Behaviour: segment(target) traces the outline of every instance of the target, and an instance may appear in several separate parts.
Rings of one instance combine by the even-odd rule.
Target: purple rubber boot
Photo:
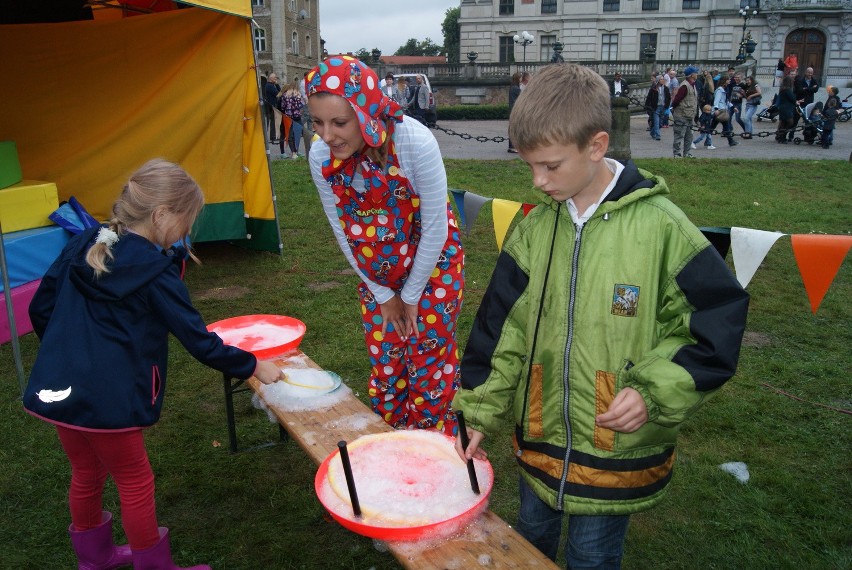
[[[145,550],[132,550],[133,570],[212,570],[210,566],[204,565],[198,565],[184,568],[176,566],[172,560],[170,551],[169,532],[168,528],[163,527],[159,527],[160,540],[157,544],[150,548]]]
[[[83,531],[75,531],[72,523],[68,530],[72,545],[78,559],[78,570],[111,570],[127,566],[132,563],[132,555],[129,545],[116,546],[113,541],[112,530],[112,514],[105,511],[102,514],[102,521],[99,526]]]

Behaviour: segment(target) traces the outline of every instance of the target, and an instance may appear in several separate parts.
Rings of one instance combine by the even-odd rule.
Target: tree
[[[355,57],[365,63],[369,64],[371,61],[371,52],[366,49],[367,48],[362,47],[357,50],[354,54],[354,58]]]
[[[444,47],[433,43],[432,39],[428,38],[420,42],[414,38],[409,38],[404,45],[397,49],[394,55],[413,56],[430,56],[445,55]]]
[[[460,7],[446,9],[445,18],[442,24],[442,31],[444,38],[444,48],[449,63],[460,63],[460,27],[458,22],[460,15]]]

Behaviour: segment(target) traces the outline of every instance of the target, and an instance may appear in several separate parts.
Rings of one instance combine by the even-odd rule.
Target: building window
[[[751,11],[760,9],[760,0],[740,0],[740,8],[744,9],[747,8]]]
[[[680,32],[679,59],[682,60],[692,61],[697,59],[698,47],[698,32]]]
[[[642,11],[659,11],[659,0],[642,0]]]
[[[620,0],[603,0],[603,12],[618,12],[620,9]]]
[[[256,6],[261,7],[264,5],[264,0],[252,0],[252,6]]]
[[[617,59],[618,38],[618,34],[602,34],[601,51],[601,61],[612,61]]]
[[[696,10],[700,9],[700,0],[683,0],[682,7],[683,10]]]
[[[540,41],[540,56],[539,61],[549,61],[553,54],[553,46],[556,42],[556,35],[543,35],[539,37]]]
[[[292,32],[291,46],[292,54],[294,55],[298,55],[299,53],[299,48],[298,35],[296,31]]]
[[[499,0],[499,15],[503,16],[506,15],[514,15],[514,0]]]
[[[555,14],[557,11],[557,0],[542,0],[541,7],[541,14]]]
[[[656,51],[657,45],[657,33],[641,33],[640,35],[639,58],[642,59],[645,57],[644,54],[646,47],[652,46]]]
[[[313,58],[311,39],[310,35],[306,35],[305,41],[306,45],[306,56],[309,58]]]
[[[291,12],[295,12],[296,10],[296,0],[289,0],[288,5],[288,7]]]
[[[515,63],[514,50],[514,41],[512,36],[500,36],[499,41],[499,63]]]
[[[254,31],[254,46],[255,52],[263,52],[267,50],[266,45],[266,37],[265,30],[257,27]]]

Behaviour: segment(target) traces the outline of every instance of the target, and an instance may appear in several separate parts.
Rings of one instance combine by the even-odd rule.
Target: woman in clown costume
[[[448,201],[446,175],[437,142],[426,126],[405,117],[401,108],[383,94],[376,73],[354,57],[334,56],[325,60],[306,75],[306,94],[315,129],[320,138],[310,152],[311,173],[334,234],[347,260],[362,280],[358,288],[366,342],[371,364],[369,391],[372,408],[390,425],[399,429],[432,428],[450,435],[456,433],[456,420],[450,404],[458,387],[458,356],[455,338],[457,317],[463,301],[464,259],[458,227]]]

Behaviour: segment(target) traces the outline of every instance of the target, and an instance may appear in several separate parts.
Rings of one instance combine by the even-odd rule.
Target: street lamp
[[[745,61],[746,57],[746,53],[753,53],[756,43],[751,37],[750,32],[746,35],[747,26],[749,21],[752,17],[757,16],[760,11],[756,8],[752,10],[747,4],[745,7],[739,9],[739,16],[743,19],[742,32],[742,36],[738,53],[736,57],[736,61],[741,62]],[[751,48],[750,51],[746,48]]]
[[[519,36],[518,34],[513,36],[513,40],[515,43],[523,46],[523,62],[526,62],[525,54],[526,46],[534,42],[534,36],[526,31],[522,31]]]

